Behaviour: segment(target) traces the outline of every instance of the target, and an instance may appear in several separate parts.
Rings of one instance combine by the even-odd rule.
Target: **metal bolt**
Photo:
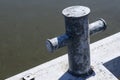
[[[29,74],[25,76],[21,79],[24,80],[35,80],[35,76],[31,74]]]

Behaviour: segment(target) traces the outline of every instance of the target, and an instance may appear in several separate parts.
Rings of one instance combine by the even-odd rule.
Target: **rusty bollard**
[[[92,70],[90,66],[90,50],[89,43],[90,45],[90,40],[89,36],[94,34],[105,30],[106,28],[106,23],[103,19],[99,19],[99,20],[90,24],[89,25],[88,16],[90,12],[90,9],[88,7],[82,6],[70,6],[72,7],[65,8],[62,12],[63,16],[64,14],[65,20],[65,27],[66,31],[65,34],[59,36],[51,39],[48,39],[46,42],[47,49],[51,52],[55,51],[55,50],[65,46],[69,47],[68,48],[68,53],[69,67],[68,72],[69,72],[74,75],[77,76],[87,76],[91,74],[92,74]]]

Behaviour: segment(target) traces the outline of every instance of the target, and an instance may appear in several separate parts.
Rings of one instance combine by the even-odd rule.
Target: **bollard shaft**
[[[71,6],[73,7],[69,7],[63,10],[63,14],[65,18],[65,23],[66,33],[69,37],[69,44],[67,45],[68,47],[68,51],[69,67],[69,72],[73,73],[71,74],[80,75],[85,74],[89,72],[90,68],[90,55],[89,40],[89,29],[88,24],[89,26],[88,20],[88,16],[90,12],[90,9],[86,7],[82,6]]]

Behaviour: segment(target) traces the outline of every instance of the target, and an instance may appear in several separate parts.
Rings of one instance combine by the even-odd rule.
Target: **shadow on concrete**
[[[117,57],[103,64],[112,74],[118,78],[120,78],[120,56],[118,57]]]
[[[95,73],[93,71],[92,75],[89,76],[85,78],[80,77],[76,76],[75,76],[71,74],[67,71],[67,72],[62,75],[59,79],[60,80],[85,80],[90,77],[93,76],[95,76]]]

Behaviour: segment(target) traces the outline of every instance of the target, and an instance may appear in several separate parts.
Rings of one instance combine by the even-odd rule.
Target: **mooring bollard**
[[[98,32],[104,31],[106,28],[106,24],[104,20],[103,19],[99,19],[99,20],[90,24],[89,24],[88,20],[88,16],[90,12],[90,9],[88,7],[82,6],[73,6],[69,7],[63,10],[62,13],[64,15],[65,19],[66,33],[60,36],[56,37],[52,39],[48,39],[46,42],[47,49],[51,52],[53,52],[55,50],[64,46],[67,46],[68,48],[68,53],[69,65],[69,69],[68,71],[72,74],[78,76],[87,76],[91,74],[92,72],[90,65],[90,47],[89,49],[90,40],[89,35],[92,35]]]

